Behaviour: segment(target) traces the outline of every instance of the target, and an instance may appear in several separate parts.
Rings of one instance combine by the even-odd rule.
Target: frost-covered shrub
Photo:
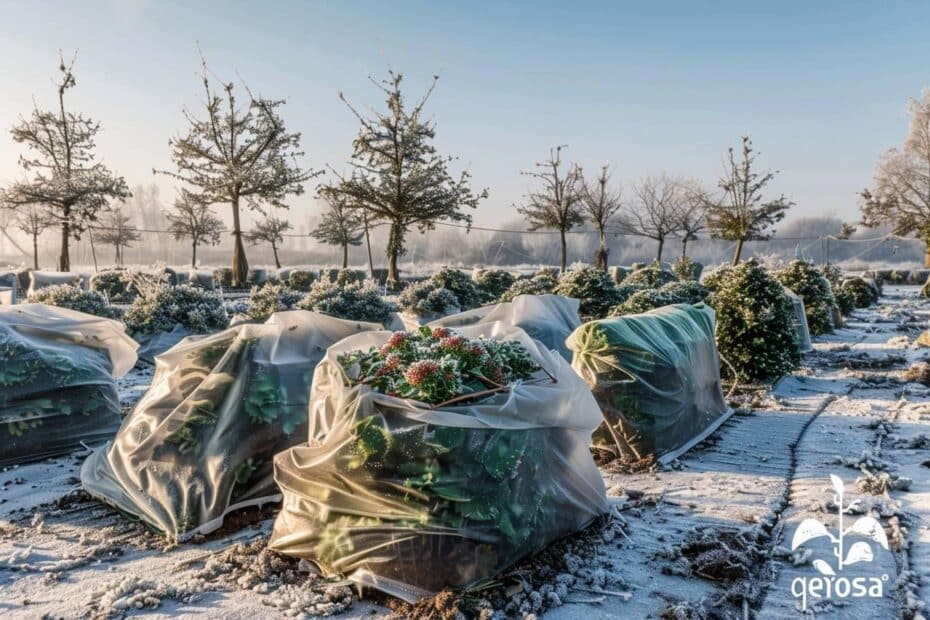
[[[517,295],[540,295],[552,293],[558,283],[557,278],[553,277],[547,273],[541,273],[529,278],[517,279],[500,297],[500,301],[505,302],[512,301]]]
[[[226,328],[229,323],[221,295],[188,285],[171,286],[165,285],[151,287],[141,292],[125,315],[124,320],[130,333],[152,333],[162,331],[171,331],[176,325],[180,325],[192,332],[202,334]]]
[[[812,336],[832,332],[834,328],[833,313],[837,305],[829,280],[816,266],[809,262],[801,260],[794,260],[784,269],[776,270],[773,274],[778,281],[803,299],[809,329]]]
[[[134,286],[131,275],[125,271],[114,271],[103,271],[93,276],[90,281],[90,289],[99,293],[104,294],[111,303],[131,303],[136,297],[138,293]]]
[[[485,301],[491,301],[499,299],[514,283],[516,279],[510,272],[499,269],[481,269],[475,275],[474,280],[479,290]]]
[[[577,263],[561,276],[553,292],[557,294],[578,299],[580,300],[579,314],[583,320],[591,320],[605,317],[612,306],[624,301],[623,292],[615,285],[608,273],[590,265]]]
[[[462,309],[456,296],[452,291],[436,285],[431,279],[408,286],[399,297],[399,303],[402,309],[418,316],[443,315],[458,312]]]
[[[390,321],[391,313],[395,311],[394,305],[384,300],[374,283],[354,282],[343,286],[325,277],[311,285],[310,290],[296,306],[301,309],[313,311],[343,319],[363,321],[386,324]]]
[[[119,319],[121,315],[119,309],[109,306],[105,297],[97,291],[86,291],[70,285],[63,284],[44,287],[29,294],[27,299],[27,303],[37,303],[66,308],[84,313],[111,319]]]
[[[663,306],[682,303],[695,304],[705,300],[709,292],[704,286],[694,281],[682,281],[669,283],[657,289],[642,289],[636,290],[623,302],[611,308],[609,316],[618,316],[641,313]]]
[[[232,285],[232,269],[227,267],[218,268],[213,271],[214,281],[217,286],[226,288],[230,288]]]
[[[864,308],[869,306],[878,301],[879,296],[874,286],[864,279],[860,277],[850,277],[842,281],[839,288],[851,297],[856,308]]]
[[[690,280],[695,281],[699,280],[704,267],[704,265],[691,259],[690,257],[682,256],[672,265],[672,272],[681,280]]]
[[[319,278],[312,271],[306,270],[292,270],[288,276],[287,281],[287,285],[292,289],[296,291],[309,292],[313,283]]]
[[[277,312],[293,310],[298,302],[303,298],[304,294],[279,284],[266,284],[265,286],[252,288],[249,296],[246,313],[251,319],[262,320]]]
[[[360,284],[364,282],[365,278],[364,274],[360,271],[348,269],[340,269],[335,276],[336,283],[343,286],[351,284]]]
[[[734,266],[723,266],[707,276],[703,283],[711,292],[706,301],[715,310],[717,320],[716,333],[718,349],[722,357],[734,367],[741,381],[773,381],[794,369],[798,364],[800,357],[794,324],[793,304],[780,283],[755,260],[749,260]]]
[[[437,288],[443,288],[452,292],[457,300],[457,304],[460,309],[464,310],[476,307],[483,303],[483,297],[476,284],[471,278],[460,270],[448,267],[444,267],[432,275],[429,281]]]
[[[630,274],[624,279],[623,284],[630,286],[635,286],[643,288],[657,288],[668,283],[678,281],[679,277],[676,274],[661,268],[658,264],[654,263],[650,265],[637,270]]]

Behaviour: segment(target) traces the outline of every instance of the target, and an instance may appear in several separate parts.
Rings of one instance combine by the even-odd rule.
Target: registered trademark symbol
[[[889,575],[887,574],[883,574],[881,577],[882,581],[888,581],[889,577]]]

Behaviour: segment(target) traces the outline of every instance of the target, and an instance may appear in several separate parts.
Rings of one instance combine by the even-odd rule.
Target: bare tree
[[[133,243],[140,240],[142,236],[131,223],[130,217],[123,212],[121,205],[107,213],[98,226],[93,227],[98,229],[97,239],[103,243],[115,246],[115,263],[118,267],[123,265],[123,248],[132,247]]]
[[[246,234],[247,240],[253,245],[257,245],[261,243],[269,243],[272,248],[276,267],[280,270],[281,266],[278,255],[278,249],[284,240],[284,235],[287,231],[292,230],[292,225],[285,219],[279,218],[272,214],[267,214],[264,219],[256,223],[255,227]]]
[[[909,101],[910,121],[909,131],[902,147],[890,149],[883,154],[876,167],[873,188],[862,191],[862,223],[869,228],[889,223],[894,234],[905,236],[912,235],[920,239],[928,248],[925,252],[925,265],[930,266],[930,90],[925,90],[919,99]]]
[[[108,210],[110,199],[123,200],[131,195],[125,180],[112,172],[95,158],[95,136],[100,132],[100,124],[78,113],[68,112],[65,103],[65,94],[77,84],[73,73],[74,59],[67,66],[62,57],[59,68],[61,77],[57,85],[58,109],[53,111],[41,110],[35,105],[30,119],[20,118],[18,123],[10,132],[15,143],[24,144],[31,154],[21,156],[18,161],[27,176],[25,180],[12,183],[0,193],[0,203],[13,208],[36,205],[44,211],[44,217],[54,221],[61,229],[61,251],[57,267],[62,271],[70,270],[69,240],[78,239],[90,223],[96,220],[100,211]]]
[[[648,238],[657,242],[656,262],[661,262],[666,240],[679,231],[681,202],[682,193],[680,181],[664,174],[657,176],[647,176],[634,183],[632,188],[633,202],[624,209],[618,218],[618,229],[626,234]]]
[[[30,237],[32,241],[34,269],[39,271],[38,250],[38,239],[41,234],[50,227],[54,226],[54,222],[49,219],[44,211],[34,205],[30,205],[19,212],[16,219],[16,224],[19,229]]]
[[[599,247],[595,254],[595,263],[599,269],[607,270],[609,250],[606,238],[606,227],[622,208],[622,194],[619,187],[615,190],[609,187],[611,174],[609,165],[605,164],[601,169],[599,174],[593,182],[584,181],[581,203],[582,212],[597,229],[599,236]]]
[[[706,229],[707,205],[708,199],[706,191],[696,182],[684,182],[680,188],[681,194],[681,200],[677,215],[678,231],[682,244],[682,257],[687,257],[687,246],[689,242],[698,239],[698,234]]]
[[[348,268],[348,246],[359,246],[365,233],[365,223],[362,215],[363,211],[352,207],[345,194],[330,186],[324,186],[319,189],[319,194],[327,203],[328,209],[323,215],[321,222],[312,234],[314,238],[323,243],[340,246],[343,252],[342,263],[342,269]]]
[[[530,230],[550,229],[559,231],[561,246],[561,268],[564,273],[567,266],[567,253],[566,232],[585,221],[580,208],[583,190],[583,181],[581,169],[576,164],[569,164],[566,170],[562,171],[561,151],[568,145],[561,145],[550,149],[550,160],[536,163],[536,170],[520,172],[524,175],[533,178],[541,184],[541,189],[528,193],[525,197],[523,205],[517,208],[518,212],[526,218],[530,225]]]
[[[197,268],[197,249],[199,245],[219,245],[221,234],[224,228],[222,221],[215,216],[209,204],[203,202],[190,193],[182,190],[179,196],[175,201],[170,211],[165,212],[170,224],[169,229],[175,240],[190,239],[192,246],[192,267]]]
[[[402,74],[389,71],[388,78],[380,82],[370,79],[386,97],[387,113],[375,113],[373,118],[363,117],[340,93],[340,98],[362,124],[353,144],[352,175],[334,187],[334,191],[344,195],[350,202],[365,210],[368,222],[379,220],[391,224],[387,249],[388,268],[387,281],[392,288],[399,284],[398,257],[405,253],[405,237],[410,227],[415,226],[422,232],[434,229],[437,221],[446,221],[471,223],[471,217],[462,208],[476,208],[479,201],[487,196],[487,189],[475,195],[471,190],[469,172],[462,172],[456,180],[447,169],[455,157],[439,155],[433,145],[436,124],[422,118],[423,109],[435,87],[439,76],[434,76],[433,83],[422,98],[412,107],[407,107],[401,90]]]
[[[245,254],[239,209],[243,201],[249,209],[261,211],[263,203],[275,207],[286,208],[284,201],[287,196],[304,192],[303,183],[320,173],[302,170],[296,163],[297,158],[305,154],[299,150],[301,134],[288,132],[278,111],[285,101],[256,98],[245,85],[249,105],[238,106],[232,81],[223,85],[223,94],[219,95],[211,88],[206,63],[202,58],[202,79],[206,98],[205,117],[197,118],[185,108],[184,115],[190,126],[186,135],[172,138],[170,144],[177,171],[154,171],[180,180],[204,204],[226,203],[230,205],[233,218],[234,247],[232,260],[233,286],[245,286],[249,266]]]
[[[739,160],[734,149],[729,147],[724,173],[718,184],[723,193],[721,199],[708,201],[707,227],[711,230],[714,238],[737,242],[732,264],[739,264],[744,244],[748,241],[769,239],[773,234],[772,227],[784,218],[786,212],[793,204],[782,195],[771,201],[763,202],[762,192],[767,184],[774,179],[776,172],[767,171],[759,172],[752,170],[755,159],[751,139],[745,135],[742,139],[742,156]]]

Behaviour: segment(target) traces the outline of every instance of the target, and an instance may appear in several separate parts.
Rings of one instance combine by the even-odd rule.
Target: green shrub
[[[654,263],[650,265],[637,270],[628,275],[623,282],[624,285],[641,287],[642,288],[658,288],[663,285],[672,282],[678,281],[679,277],[673,273],[662,268],[658,265]]]
[[[133,284],[132,276],[127,271],[121,271],[114,270],[110,271],[103,271],[93,276],[90,281],[90,289],[105,295],[111,303],[130,303],[137,297],[138,293]]]
[[[125,315],[124,320],[130,332],[144,334],[162,331],[171,331],[176,325],[180,325],[197,334],[208,333],[226,328],[229,323],[221,295],[215,292],[206,291],[200,288],[188,285],[171,286],[167,285],[151,286],[140,293]]]
[[[42,288],[28,295],[27,302],[43,304],[65,308],[101,317],[113,319],[119,319],[121,315],[120,310],[109,306],[105,297],[97,291],[85,291],[77,287],[63,284],[64,285],[54,285]]]
[[[452,291],[438,285],[430,279],[407,286],[400,295],[398,300],[402,309],[418,316],[446,315],[462,310],[457,297]]]
[[[306,270],[294,270],[289,273],[287,280],[287,284],[292,290],[303,292],[309,292],[313,283],[319,278],[312,271]]]
[[[430,282],[437,288],[443,288],[452,292],[456,297],[458,307],[462,310],[470,309],[483,304],[483,297],[476,284],[471,278],[460,270],[448,267],[444,267],[430,277]]]
[[[707,276],[703,284],[711,290],[706,302],[715,310],[717,317],[716,335],[718,349],[721,355],[736,371],[740,381],[774,381],[797,367],[800,357],[794,324],[794,313],[792,301],[784,292],[782,285],[755,260],[749,260],[734,266],[723,266]]]
[[[256,286],[251,289],[246,313],[251,319],[260,320],[268,318],[272,313],[293,310],[304,294],[279,284],[267,284],[261,287]]]
[[[481,269],[476,274],[474,280],[481,294],[486,302],[490,302],[498,299],[507,292],[517,279],[510,272],[498,269]]]
[[[663,306],[682,303],[693,304],[699,303],[705,300],[709,292],[703,285],[694,281],[671,282],[657,289],[637,289],[623,302],[611,308],[609,316],[619,316],[642,313]]]
[[[834,328],[833,312],[837,305],[829,281],[822,271],[809,262],[801,260],[794,260],[786,268],[775,271],[773,275],[786,287],[802,298],[805,305],[805,312],[811,336],[832,332]]]
[[[326,278],[322,278],[311,286],[310,290],[296,306],[301,309],[313,311],[344,319],[380,323],[385,325],[390,322],[391,313],[395,311],[394,305],[384,300],[373,283],[352,282],[343,286]]]
[[[695,281],[699,280],[704,268],[703,264],[697,262],[686,256],[682,256],[672,265],[672,272],[681,280],[688,280]]]
[[[559,295],[575,298],[580,301],[579,314],[584,321],[606,317],[611,307],[625,300],[623,293],[614,283],[611,277],[604,271],[590,265],[576,263],[559,278],[558,283],[553,292]]]
[[[505,302],[512,301],[517,295],[540,295],[549,294],[553,292],[558,283],[558,279],[547,273],[540,273],[530,278],[524,278],[516,280],[500,297],[500,301]]]

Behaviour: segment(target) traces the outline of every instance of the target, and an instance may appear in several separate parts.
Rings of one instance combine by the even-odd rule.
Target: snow
[[[854,505],[845,524],[871,514],[883,526],[890,548],[872,545],[874,560],[844,567],[844,574],[884,580],[882,597],[808,601],[808,611],[821,617],[920,618],[930,590],[930,387],[904,378],[909,366],[930,360],[930,350],[913,344],[930,319],[930,301],[918,299],[916,287],[888,287],[878,307],[855,312],[844,328],[818,339],[799,372],[780,381],[768,396],[756,397],[704,442],[666,468],[636,473],[603,470],[614,513],[610,519],[556,545],[500,578],[500,587],[476,593],[484,608],[481,617],[542,617],[555,619],[732,617],[787,618],[804,616],[791,585],[818,576],[812,562],[835,559],[824,538],[791,551],[792,534],[803,519],[818,519],[831,533],[836,530],[837,511],[830,473],[842,480],[845,505]],[[277,556],[263,548],[275,509],[247,510],[216,534],[174,546],[80,492],[78,476],[86,449],[67,456],[0,471],[0,612],[5,618],[134,616],[248,618],[333,616],[343,618],[389,618],[391,601],[367,591],[361,599],[347,583],[322,579],[309,564]],[[125,410],[140,397],[151,377],[151,368],[138,365],[119,385]],[[433,608],[448,604],[439,596]]]

